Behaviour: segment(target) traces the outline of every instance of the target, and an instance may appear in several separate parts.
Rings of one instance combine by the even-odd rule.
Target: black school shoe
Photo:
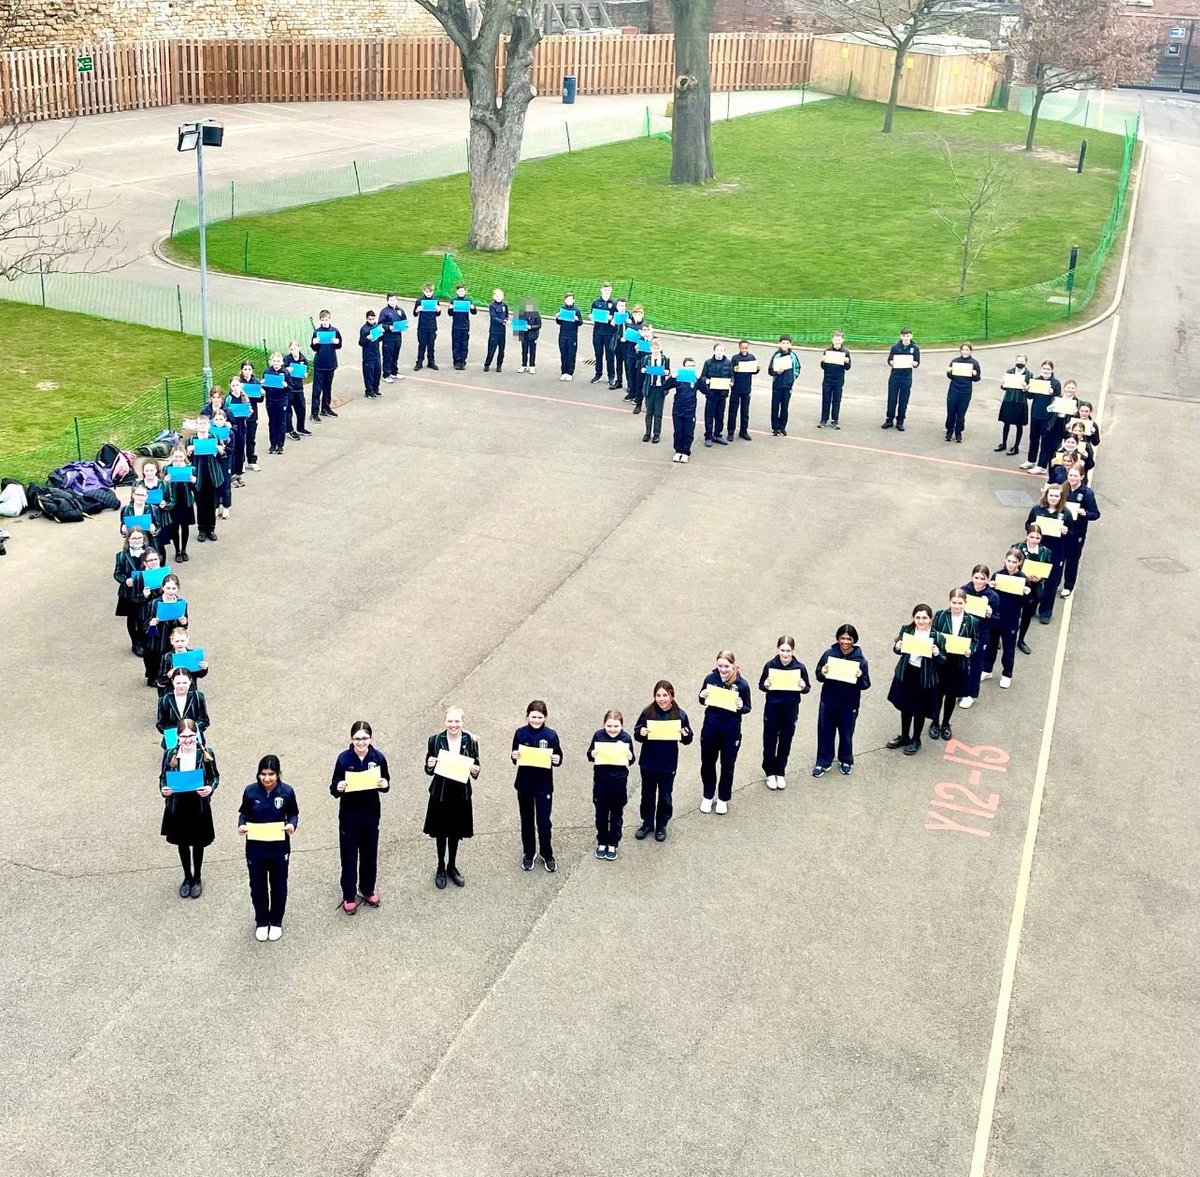
[[[199,542],[207,542],[208,534],[203,531],[199,531],[197,537]]]
[[[338,417],[338,413],[332,409],[325,409],[322,416],[329,417]]]
[[[435,875],[435,886],[439,889],[444,889],[447,885],[447,874],[445,870],[439,868]]]
[[[921,743],[919,739],[917,739],[908,744],[903,750],[905,755],[911,756],[915,755],[920,751]]]
[[[667,836],[666,829],[664,828],[655,831],[655,840],[660,843],[666,840]]]
[[[635,833],[634,837],[638,840],[643,840],[650,835],[653,831],[651,826],[646,824],[642,824]]]
[[[1031,655],[1031,649],[1024,640],[1022,640],[1017,642],[1017,647],[1020,652],[1027,655]]]
[[[943,730],[938,724],[930,724],[928,731],[929,738],[935,740],[941,739]]]

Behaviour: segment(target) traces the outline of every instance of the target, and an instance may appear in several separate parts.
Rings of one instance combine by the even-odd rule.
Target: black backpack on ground
[[[75,495],[83,512],[89,515],[96,514],[106,510],[120,510],[120,503],[114,492],[106,488],[97,488],[76,493]]]
[[[67,522],[82,522],[85,516],[78,498],[71,492],[58,488],[31,483],[26,490],[30,508],[60,523]]]

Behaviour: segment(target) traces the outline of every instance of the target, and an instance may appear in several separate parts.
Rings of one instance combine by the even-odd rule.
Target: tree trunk
[[[500,137],[496,138],[490,128],[472,117],[468,150],[472,212],[471,226],[467,241],[468,248],[483,251],[501,251],[507,248],[511,186],[520,149],[520,133],[513,147],[510,136],[502,130]]]
[[[896,49],[890,91],[882,129],[882,133],[891,133],[896,109],[906,54],[908,46],[906,45]]]
[[[672,159],[670,182],[674,184],[700,184],[715,177],[711,133],[711,93],[709,51],[709,36],[712,23],[714,0],[670,0],[674,21],[675,81],[673,98]]]
[[[973,223],[975,215],[973,212],[969,217],[962,243],[962,251],[960,261],[959,299],[961,299],[965,294],[969,271],[971,263],[970,257],[973,240]]]
[[[1029,121],[1025,146],[1025,151],[1030,151],[1034,148],[1035,135],[1040,109],[1045,94],[1039,87],[1035,93]]]

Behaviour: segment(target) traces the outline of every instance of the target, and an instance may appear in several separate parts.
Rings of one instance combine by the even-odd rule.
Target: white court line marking
[[[1063,668],[1074,600],[1073,596],[1064,602],[1045,719],[1018,876],[980,1105],[969,1177],[984,1177],[993,1124],[1014,982],[1048,767],[1056,723]],[[1095,417],[1102,422],[1110,382],[1120,319],[1118,313],[1113,320]]]

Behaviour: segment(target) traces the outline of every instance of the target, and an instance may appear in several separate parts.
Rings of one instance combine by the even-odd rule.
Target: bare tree
[[[805,0],[805,6],[842,31],[856,33],[891,49],[894,54],[891,86],[882,129],[883,133],[891,133],[907,53],[921,37],[950,31],[961,23],[965,17],[988,6],[987,0]]]
[[[977,168],[972,169],[957,162],[947,141],[939,138],[939,151],[953,185],[953,199],[947,205],[937,205],[930,195],[931,212],[949,231],[959,245],[959,298],[965,294],[970,270],[991,243],[1004,235],[1019,222],[1017,218],[1003,216],[1004,197],[1014,183],[1011,165],[999,154],[989,154]]]
[[[711,88],[709,47],[715,0],[669,0],[674,24],[675,79],[673,99],[671,184],[700,184],[715,177],[711,131]]]
[[[476,7],[477,30],[472,32],[473,22],[466,0],[417,0],[418,4],[436,18],[459,50],[470,105],[468,155],[472,217],[468,246],[480,250],[497,251],[507,249],[511,186],[520,157],[526,114],[535,92],[531,82],[534,50],[543,35],[542,23],[544,6],[539,0],[483,0]],[[508,29],[503,90],[498,89],[497,74],[500,41]]]
[[[1026,79],[1034,86],[1033,101],[1024,149],[1033,149],[1040,108],[1047,93],[1093,87],[1108,88],[1123,80],[1136,80],[1153,67],[1157,52],[1155,35],[1148,22],[1131,20],[1125,14],[1125,0],[1023,0],[1021,21],[1009,36],[1010,51],[1023,63]]]

